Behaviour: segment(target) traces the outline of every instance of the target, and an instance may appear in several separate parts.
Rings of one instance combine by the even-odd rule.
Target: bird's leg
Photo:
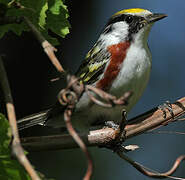
[[[115,131],[115,135],[116,135],[114,140],[108,144],[107,143],[104,147],[108,148],[114,151],[115,152],[121,148],[124,152],[128,152],[127,148],[126,150],[125,147],[121,144],[124,142],[125,138],[125,131],[124,129],[127,123],[126,116],[126,111],[124,110],[122,110],[122,117],[121,121],[119,125],[116,124],[112,121],[108,121],[104,124],[107,126],[114,129]]]
[[[158,109],[162,110],[163,114],[163,118],[166,119],[166,114],[167,116],[166,112],[167,113],[166,111],[167,109],[170,113],[172,118],[174,118],[174,115],[171,103],[168,101],[167,101],[163,104],[158,106]],[[165,123],[168,124],[168,123],[169,122]]]
[[[115,146],[117,146],[120,150],[120,146],[122,149],[125,149],[124,146],[122,145],[125,139],[125,133],[126,135],[125,127],[127,123],[126,116],[126,111],[123,109],[121,114],[122,116],[120,123],[117,130],[115,131],[117,131],[116,134],[115,143],[114,141]],[[127,150],[123,150],[125,151]]]
[[[119,129],[118,138],[117,136],[118,140],[119,140],[123,142],[125,139],[125,133],[126,135],[125,127],[127,123],[126,114],[125,108],[124,110],[123,108],[121,115],[122,113],[122,118],[119,125]]]

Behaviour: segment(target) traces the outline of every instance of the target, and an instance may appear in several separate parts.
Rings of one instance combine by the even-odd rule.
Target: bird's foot
[[[168,101],[167,101],[163,104],[158,106],[158,110],[159,108],[163,113],[163,118],[166,119],[167,115],[167,111],[165,110],[168,110],[169,111],[172,118],[174,118],[174,112],[173,114],[172,104]],[[165,125],[169,124],[167,123],[169,122],[165,123]]]
[[[124,109],[122,112],[122,119],[119,125],[113,122],[114,121],[109,121],[105,122],[106,127],[107,127],[111,128],[115,130],[115,139],[113,140],[107,144],[102,147],[105,147],[114,151],[115,152],[116,152],[121,149],[122,149],[122,151],[126,152],[130,151],[127,149],[122,145],[125,139],[125,133],[126,135],[125,127],[127,122],[126,117],[126,112]]]

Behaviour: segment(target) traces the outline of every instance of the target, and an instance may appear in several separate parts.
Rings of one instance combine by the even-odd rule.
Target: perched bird
[[[73,113],[72,120],[74,127],[81,130],[98,121],[103,124],[106,121],[111,120],[118,123],[121,118],[121,110],[124,108],[128,113],[137,102],[141,96],[148,82],[150,74],[152,61],[150,50],[149,50],[147,41],[150,30],[154,22],[166,17],[168,15],[162,14],[156,14],[144,9],[137,8],[133,9],[122,10],[114,14],[109,20],[105,26],[99,38],[93,47],[88,53],[84,61],[83,61],[75,75],[80,78],[83,83],[91,85],[101,89],[118,97],[129,91],[133,92],[133,96],[129,99],[128,106],[123,107],[121,106],[116,106],[113,108],[106,108],[90,103],[90,99],[86,93],[83,94],[76,106],[75,112]],[[56,113],[52,113],[53,109],[51,109],[32,115],[18,121],[19,128],[22,129],[38,124],[49,126],[57,128],[65,126],[62,110],[56,111]]]

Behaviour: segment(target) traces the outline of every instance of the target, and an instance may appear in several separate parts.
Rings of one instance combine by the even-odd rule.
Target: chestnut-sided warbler
[[[80,78],[83,83],[92,85],[118,97],[129,91],[133,92],[132,96],[129,100],[128,105],[124,107],[120,106],[116,106],[113,108],[104,108],[92,103],[86,93],[84,93],[77,104],[74,112],[72,118],[75,127],[80,129],[96,122],[97,121],[102,121],[102,123],[106,121],[111,120],[115,122],[119,122],[121,114],[121,110],[124,108],[128,113],[134,105],[135,105],[141,96],[148,82],[150,74],[152,59],[150,51],[148,47],[147,39],[152,25],[157,21],[165,17],[165,14],[156,14],[144,9],[135,8],[137,9],[128,9],[119,11],[113,15],[105,26],[99,38],[93,47],[88,53],[75,75]],[[62,112],[52,113],[52,107],[51,109],[32,115],[18,121],[19,127],[20,129],[29,127],[38,124],[55,127],[57,128],[65,126]]]

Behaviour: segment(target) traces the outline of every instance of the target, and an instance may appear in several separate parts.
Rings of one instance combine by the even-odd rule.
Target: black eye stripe
[[[133,16],[127,16],[125,19],[125,21],[129,24],[131,24],[134,19]]]
[[[104,31],[105,34],[111,32],[112,30],[111,26],[113,26],[111,25],[117,22],[121,22],[121,21],[125,22],[129,25],[129,29],[128,40],[132,40],[132,35],[135,34],[141,29],[145,26],[145,24],[141,22],[144,20],[144,17],[140,17],[133,15],[126,14],[122,14],[122,15],[113,16],[108,22],[105,27],[106,27]]]
[[[113,24],[117,22],[124,21],[126,17],[125,15],[120,15],[122,16],[118,15],[120,16],[115,16],[111,18],[110,19],[107,24],[107,26],[111,24]]]
[[[121,15],[115,16],[110,19],[107,24],[107,26],[114,23],[118,22],[123,21],[127,22],[129,24],[133,22],[133,21],[137,21],[141,18],[133,15],[123,14]]]

